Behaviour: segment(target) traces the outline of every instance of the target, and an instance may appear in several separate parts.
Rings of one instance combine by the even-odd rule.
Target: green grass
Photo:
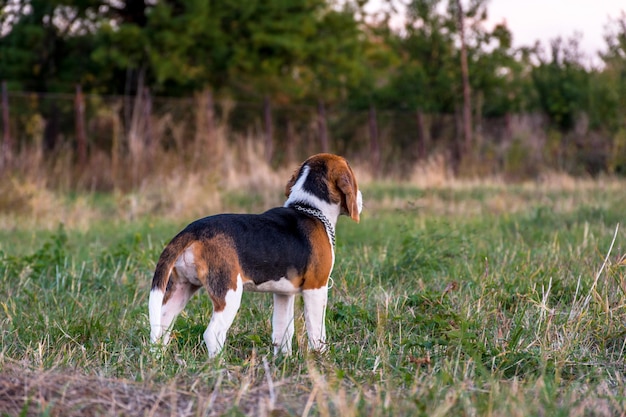
[[[582,185],[565,189],[535,186],[480,186],[419,189],[406,185],[374,184],[364,188],[365,208],[360,225],[343,217],[338,224],[336,262],[326,318],[330,350],[322,356],[306,353],[301,301],[297,302],[296,353],[288,358],[271,354],[271,295],[244,294],[244,302],[228,338],[223,356],[209,362],[201,336],[210,318],[211,306],[205,294],[195,297],[175,324],[173,341],[162,355],[152,354],[148,342],[147,299],[152,271],[164,244],[191,218],[179,221],[151,218],[134,222],[99,220],[86,230],[22,230],[18,227],[0,232],[0,366],[5,374],[27,372],[75,375],[140,386],[157,393],[189,399],[193,416],[206,410],[232,415],[257,414],[264,407],[282,415],[537,415],[614,415],[626,409],[624,382],[626,339],[626,276],[623,186]],[[52,403],[38,410],[55,414]],[[246,199],[243,204],[247,210],[254,200]]]

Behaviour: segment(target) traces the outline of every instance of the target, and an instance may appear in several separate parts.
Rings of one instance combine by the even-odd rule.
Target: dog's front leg
[[[292,341],[294,333],[294,304],[295,296],[287,294],[273,294],[274,305],[272,325],[273,329],[272,335],[272,339],[275,354],[281,353],[288,355],[292,354]]]
[[[328,287],[326,286],[317,289],[303,290],[305,323],[307,331],[310,350],[321,352],[326,351],[325,313],[328,293]]]

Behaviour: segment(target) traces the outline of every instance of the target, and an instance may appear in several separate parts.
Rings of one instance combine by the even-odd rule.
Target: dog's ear
[[[292,187],[293,187],[297,180],[297,179],[300,169],[297,169],[293,174],[289,181],[287,183],[285,191],[285,196],[288,197],[290,196]]]
[[[346,171],[339,176],[336,183],[338,188],[343,194],[345,199],[345,206],[351,218],[358,223],[360,220],[360,210],[358,198],[358,187],[354,176],[352,172]],[[344,201],[342,197],[342,204]]]

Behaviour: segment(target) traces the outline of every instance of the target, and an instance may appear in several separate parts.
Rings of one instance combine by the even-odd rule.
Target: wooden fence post
[[[265,137],[265,156],[267,164],[271,163],[273,156],[273,129],[272,118],[271,105],[269,97],[265,95],[264,102],[264,115]]]
[[[6,85],[6,81],[3,80],[1,84],[1,94],[3,130],[2,154],[0,160],[0,171],[10,164],[12,158],[13,148],[12,139],[10,133],[10,128],[8,100],[8,94]]]
[[[318,99],[318,118],[317,116],[318,123],[318,131],[320,142],[321,147],[321,151],[325,153],[329,152],[329,144],[327,127],[326,112],[324,103],[322,99]]]
[[[142,172],[146,165],[145,133],[146,123],[144,119],[146,108],[144,101],[145,97],[143,79],[143,72],[140,73],[137,90],[135,95],[130,124],[127,128],[127,140],[130,159],[130,169],[133,187],[138,186]]]
[[[203,150],[205,155],[212,155],[216,152],[217,148],[216,144],[215,123],[215,105],[213,95],[211,90],[207,88],[206,95],[206,127],[207,149]]]
[[[143,138],[144,148],[146,153],[145,158],[145,162],[148,168],[152,167],[155,154],[155,146],[152,134],[152,122],[151,118],[152,108],[152,100],[149,87],[144,87],[142,94],[143,94],[143,117],[144,127]]]
[[[372,173],[374,177],[378,177],[380,172],[381,152],[379,140],[379,132],[378,128],[376,110],[373,104],[371,103],[369,113],[369,122],[370,144],[370,161],[371,165]]]
[[[296,155],[297,155],[296,150],[296,139],[297,141],[296,134],[294,124],[291,119],[292,118],[287,118],[286,125],[286,138],[285,151],[286,161],[290,164],[294,163],[298,159]]]
[[[467,50],[465,35],[465,27],[463,9],[460,0],[456,0],[457,16],[457,23],[460,37],[461,49],[460,58],[461,62],[460,63],[462,79],[463,95],[463,141],[461,148],[462,157],[466,156],[471,151],[472,143],[472,128],[471,105],[471,90],[469,76]]]
[[[426,159],[427,155],[426,140],[426,131],[425,129],[423,113],[421,109],[417,109],[415,114],[416,118],[417,144],[417,152],[418,160],[422,160]]]
[[[75,105],[75,123],[78,164],[81,169],[86,165],[87,159],[87,150],[85,126],[85,107],[83,94],[81,85],[77,84],[76,86]]]

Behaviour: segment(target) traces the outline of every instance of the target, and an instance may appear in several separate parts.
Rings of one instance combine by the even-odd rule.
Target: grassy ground
[[[626,330],[626,227],[623,223],[626,200],[623,183],[570,183],[560,186],[535,184],[514,186],[453,184],[430,189],[407,185],[371,184],[364,187],[365,209],[360,225],[340,218],[336,261],[327,317],[329,352],[321,356],[307,353],[300,300],[297,306],[297,347],[294,357],[275,357],[271,352],[271,295],[246,294],[222,358],[208,362],[202,336],[212,310],[205,294],[195,297],[176,323],[173,342],[162,356],[151,354],[148,342],[147,299],[153,267],[166,241],[193,217],[189,212],[172,217],[156,210],[136,216],[120,212],[120,196],[53,197],[67,226],[51,226],[50,216],[43,222],[12,214],[0,218],[0,396],[0,415],[247,415],[489,415],[498,416],[557,415],[616,416],[626,410],[625,370]],[[280,188],[275,197],[234,194],[223,195],[218,209],[259,211],[280,200]],[[83,222],[76,218],[87,212],[93,213]]]

